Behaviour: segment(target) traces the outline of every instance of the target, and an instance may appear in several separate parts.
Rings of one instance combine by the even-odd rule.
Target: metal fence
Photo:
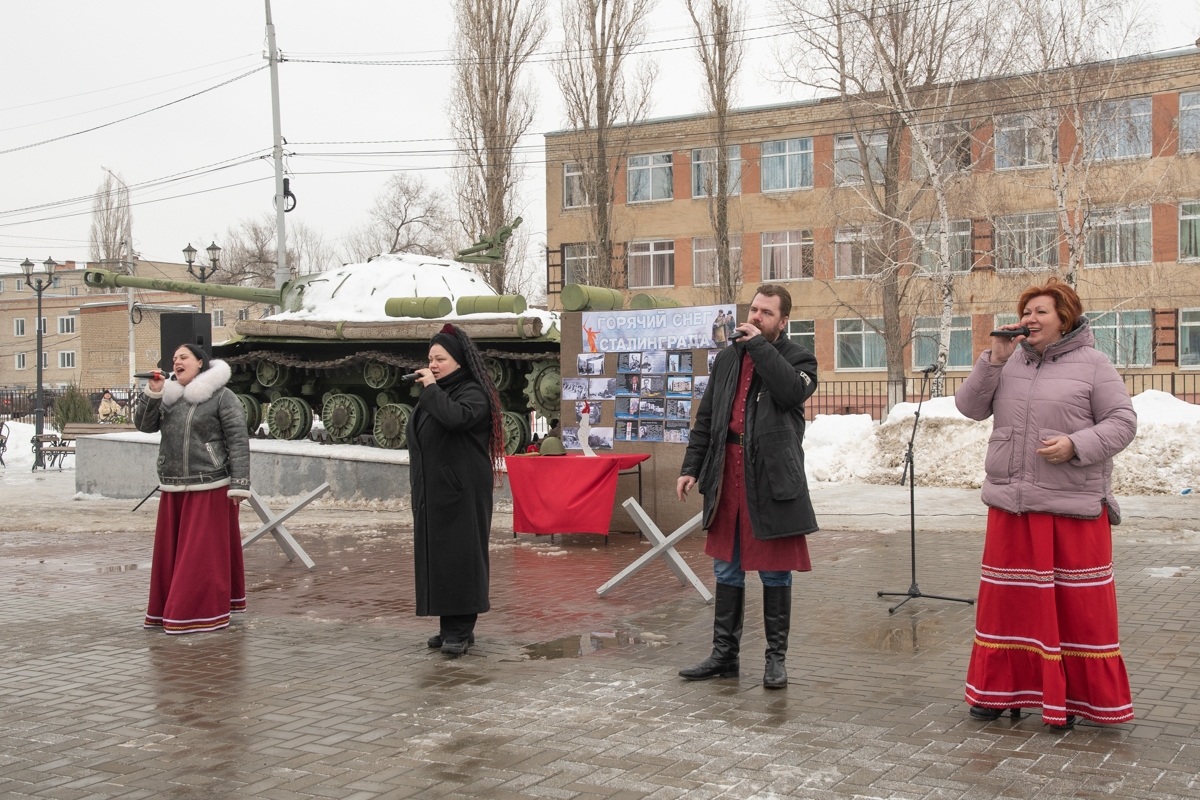
[[[33,423],[36,406],[36,389],[6,389],[0,388],[0,419],[23,421]],[[108,390],[123,408],[127,408],[130,395],[129,389],[100,388],[96,389],[83,388],[82,390],[91,402],[92,408],[97,411],[104,392]],[[66,392],[62,388],[44,388],[42,393],[47,425],[53,414],[53,409],[58,399]]]

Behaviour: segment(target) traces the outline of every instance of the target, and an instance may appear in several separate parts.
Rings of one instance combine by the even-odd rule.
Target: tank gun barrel
[[[225,298],[274,305],[285,306],[283,300],[288,294],[288,284],[279,290],[255,287],[236,286],[129,276],[101,269],[89,269],[84,272],[83,279],[87,285],[96,288],[113,288],[130,287]]]

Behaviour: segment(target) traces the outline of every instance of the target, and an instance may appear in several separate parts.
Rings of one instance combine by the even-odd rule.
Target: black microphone
[[[164,377],[165,373],[158,370],[152,372],[136,373],[135,372],[134,377],[139,378],[151,379]]]
[[[918,371],[922,374],[929,374],[933,373],[936,369],[936,364],[930,365]]]
[[[728,336],[730,341],[735,341],[744,337],[748,334],[744,331],[740,330],[736,330]]]
[[[408,381],[415,380],[420,377],[420,374],[416,372],[402,375],[400,380],[404,381]]]
[[[993,330],[989,335],[993,337],[1014,338],[1018,336],[1029,336],[1031,332],[1029,328],[1025,326],[1021,326],[1015,329],[1001,329]]]

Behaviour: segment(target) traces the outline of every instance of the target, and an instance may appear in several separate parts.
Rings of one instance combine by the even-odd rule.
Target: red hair
[[[1036,297],[1045,295],[1052,298],[1055,305],[1056,312],[1063,325],[1064,333],[1069,332],[1074,328],[1083,314],[1083,306],[1078,294],[1067,284],[1061,281],[1056,277],[1051,277],[1044,286],[1031,286],[1024,290],[1018,299],[1018,318],[1022,317],[1027,304]]]

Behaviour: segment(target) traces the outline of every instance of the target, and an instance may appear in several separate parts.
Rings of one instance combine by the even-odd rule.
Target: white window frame
[[[562,245],[562,259],[564,283],[574,283],[589,284],[591,275],[597,262],[594,246],[588,243],[570,243]],[[577,264],[583,264],[582,274],[578,269]],[[567,280],[568,276],[572,279]]]
[[[693,199],[710,197],[708,187],[715,183],[717,147],[692,149],[691,154],[691,179]],[[727,196],[737,196],[741,194],[742,163],[739,145],[731,145],[726,147],[729,170],[728,180],[729,184]]]
[[[764,281],[777,282],[785,282],[814,279],[815,275],[814,257],[815,251],[813,232],[810,230],[769,231],[761,234],[762,247],[761,262],[761,273]],[[783,274],[774,271],[780,259],[775,257],[782,254],[783,266]]]
[[[836,187],[844,187],[862,185],[864,181],[860,155],[854,133],[837,134],[834,139],[834,182]],[[883,168],[887,158],[887,134],[883,132],[871,132],[860,135],[863,140],[869,159],[868,170],[874,184],[880,184],[883,180]]]
[[[42,366],[43,370],[49,369],[49,364],[48,351],[42,351]]]
[[[52,277],[51,288],[56,289],[61,288],[61,276],[56,275]]]
[[[71,350],[69,351],[58,351],[58,369],[74,369],[76,365],[76,351]]]
[[[835,372],[878,372],[887,370],[885,342],[882,334],[876,331],[883,328],[883,319],[870,319],[865,321],[858,317],[835,319]],[[846,367],[842,365],[842,341],[848,337],[858,337],[860,341],[860,357],[865,365],[868,348],[868,338],[875,337],[871,347],[877,348],[879,359],[879,366]]]
[[[1178,365],[1180,369],[1195,370],[1200,369],[1200,308],[1192,308],[1178,310],[1177,326],[1179,346]],[[1195,329],[1198,344],[1194,350],[1190,349],[1191,339],[1187,334],[1191,328]],[[1185,353],[1185,346],[1190,352]]]
[[[212,326],[215,328],[221,328],[225,327],[224,322],[224,309],[214,309],[212,313]]]
[[[882,272],[882,263],[877,270],[869,271],[868,244],[879,231],[877,226],[847,227],[835,229],[835,279],[857,279],[872,278]]]
[[[718,277],[716,273],[717,257],[715,237],[693,237],[692,245],[693,286],[714,286],[718,284]],[[739,235],[730,235],[730,255],[734,274],[735,285],[740,285],[742,272],[742,255],[743,237]]]
[[[4,293],[5,291],[5,283],[6,283],[4,279],[0,279],[0,293]]]
[[[931,140],[931,148],[941,176],[949,176],[962,172],[969,172],[972,164],[972,139],[970,125],[966,120],[952,120],[939,123],[930,123],[921,126],[920,133],[915,135],[923,136]],[[918,182],[924,181],[928,178],[924,158],[920,153],[918,144],[913,140],[911,149],[910,168],[911,180]]]
[[[628,272],[628,288],[633,289],[660,288],[674,288],[674,239],[631,242],[627,248]],[[648,272],[649,282],[638,282],[639,268]],[[640,262],[646,262],[643,267]]]
[[[581,208],[590,206],[583,185],[583,170],[578,162],[563,162],[563,192],[562,205],[564,209]],[[580,202],[571,202],[577,196]]]
[[[25,281],[21,278],[16,278],[15,281],[15,291],[19,292],[23,292],[25,288]]]
[[[665,202],[673,200],[673,153],[663,152],[628,157],[626,170],[627,204]],[[655,196],[655,172],[665,172],[668,191],[667,196]],[[635,199],[634,194],[635,188],[643,179],[639,176],[643,174],[649,196],[642,199]],[[643,160],[646,162],[634,164]]]
[[[1178,231],[1178,261],[1183,262],[1193,262],[1200,261],[1200,201],[1185,201],[1181,200],[1178,205],[1179,226]],[[1191,242],[1191,252],[1185,253],[1185,241]],[[1185,235],[1185,224],[1192,228],[1190,236]]]
[[[71,334],[75,333],[75,318],[72,316],[58,316],[57,321],[58,335]]]
[[[810,136],[791,139],[764,142],[760,147],[760,191],[764,193],[797,191],[814,188],[814,160],[813,141]],[[767,177],[774,174],[782,175],[782,186],[767,186]],[[779,148],[778,152],[767,152],[768,148]],[[772,166],[776,161],[779,165],[777,169]]]
[[[13,323],[14,323],[13,332],[14,337],[19,338],[26,336],[26,322],[25,318],[14,318]]]
[[[48,317],[43,316],[39,319],[41,319],[41,331],[44,337],[45,336],[49,335],[48,328]]]
[[[1057,128],[1052,121],[1042,125],[1035,114],[1015,114],[995,117],[993,121],[993,147],[996,171],[1047,167],[1057,156]],[[1050,152],[1044,152],[1044,141],[1042,137],[1042,129],[1052,127]],[[1013,154],[1014,144],[1020,147],[1019,163],[1008,158]],[[1020,140],[1009,143],[1009,137]]]
[[[1179,119],[1178,148],[1180,152],[1200,152],[1200,92],[1179,93]]]
[[[1057,214],[1050,211],[997,217],[993,226],[995,269],[1002,272],[1030,272],[1043,271],[1058,267],[1060,236]],[[1007,256],[1010,252],[1019,255],[1020,264],[1013,266],[1019,260]],[[1038,252],[1048,257],[1044,259],[1039,257]]]
[[[27,353],[15,353],[15,370],[23,370],[27,369]]]
[[[935,363],[936,359],[940,332],[940,317],[917,317],[913,319],[911,356],[913,369],[919,369]],[[956,363],[948,360],[947,371],[970,371],[974,364],[974,357],[972,333],[972,319],[970,315],[953,315],[951,326],[951,342],[949,356],[954,357],[956,340],[961,351],[963,344],[961,334],[965,334],[967,360]],[[922,349],[917,340],[924,340],[932,355],[928,357],[919,358],[918,354]]]
[[[1095,349],[1107,355],[1116,368],[1148,368],[1153,366],[1154,354],[1153,338],[1154,330],[1154,316],[1152,311],[1148,309],[1120,310],[1086,312],[1095,341]],[[1147,360],[1143,362],[1129,360],[1131,346],[1135,348],[1140,344],[1137,331],[1145,330]],[[1107,352],[1106,345],[1111,341],[1106,331],[1114,331],[1111,339],[1118,358],[1114,359],[1112,353]],[[1127,322],[1127,317],[1138,315],[1146,321]],[[1133,330],[1134,344],[1130,345],[1127,340]],[[1110,318],[1115,315],[1115,325]]]
[[[953,273],[964,274],[970,272],[974,265],[974,255],[972,243],[973,233],[972,220],[950,220],[950,249],[951,269]],[[915,229],[914,247],[918,250],[915,260],[917,268],[923,273],[930,274],[935,272],[935,253],[940,250],[940,222],[930,222]],[[965,268],[960,264],[965,260]]]
[[[72,285],[69,289],[69,296],[77,296],[79,293],[79,287],[76,285]]]
[[[1152,153],[1152,100],[1148,97],[1097,102],[1089,111],[1086,119],[1090,130],[1084,131],[1092,140],[1091,160],[1122,160],[1148,158]],[[1126,136],[1132,132],[1133,136]]]
[[[799,319],[795,320],[789,319],[788,324],[787,336],[790,341],[799,344],[815,354],[815,319]]]
[[[245,321],[249,319],[249,308],[240,308],[237,312],[237,321]]]
[[[1085,268],[1098,268],[1147,264],[1151,262],[1153,257],[1153,231],[1151,210],[1149,206],[1139,206],[1120,211],[1113,209],[1097,209],[1090,212],[1092,216],[1104,221],[1099,224],[1093,224],[1089,232],[1085,246]],[[1118,261],[1094,261],[1091,257],[1099,237],[1115,236],[1114,244],[1108,248],[1117,254]],[[1120,260],[1122,252],[1131,237],[1134,249],[1144,245],[1145,258],[1136,258],[1132,260]],[[1144,232],[1138,231],[1144,225]]]

